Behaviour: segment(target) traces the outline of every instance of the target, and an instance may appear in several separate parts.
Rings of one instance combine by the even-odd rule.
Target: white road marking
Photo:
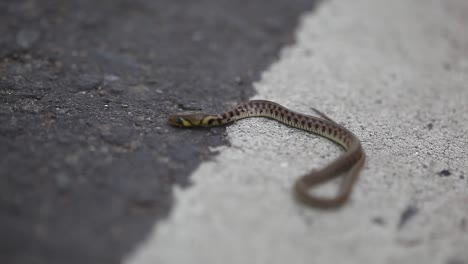
[[[453,263],[468,262],[468,189],[467,185],[468,171],[468,102],[468,30],[468,2],[464,0],[429,1],[417,0],[369,0],[323,2],[318,12],[304,16],[297,34],[297,43],[284,49],[280,60],[264,73],[262,79],[255,86],[258,91],[256,98],[270,99],[302,112],[312,113],[309,107],[314,106],[345,125],[362,139],[369,160],[352,197],[352,202],[340,211],[327,212],[306,208],[294,202],[290,192],[293,181],[302,173],[326,164],[339,154],[339,148],[322,138],[289,129],[273,121],[258,119],[241,121],[227,129],[232,147],[223,149],[215,160],[202,164],[191,177],[194,183],[192,187],[174,192],[176,205],[168,219],[156,225],[152,235],[125,260],[126,264],[213,263]],[[400,215],[409,204],[419,208],[418,213],[398,230]],[[436,174],[443,169],[450,169],[451,176],[441,177]]]

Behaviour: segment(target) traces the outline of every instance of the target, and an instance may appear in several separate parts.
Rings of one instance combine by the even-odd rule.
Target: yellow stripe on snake
[[[354,134],[344,127],[340,125],[316,109],[312,108],[321,118],[298,113],[290,110],[285,107],[271,101],[259,100],[254,100],[238,105],[234,110],[219,114],[193,113],[182,113],[171,115],[168,120],[171,125],[178,127],[206,127],[217,126],[227,124],[243,118],[254,117],[264,117],[273,119],[289,126],[311,132],[327,138],[340,145],[345,149],[345,152],[327,166],[317,171],[312,171],[298,179],[294,185],[294,194],[298,200],[312,207],[325,208],[337,208],[343,205],[348,199],[365,161],[365,155],[360,142]],[[338,189],[336,196],[329,198],[320,197],[313,195],[310,191],[315,186],[337,177],[343,174],[343,178]]]

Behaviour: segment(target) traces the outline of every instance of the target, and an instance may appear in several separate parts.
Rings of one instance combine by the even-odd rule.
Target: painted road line
[[[340,211],[326,212],[305,208],[291,198],[291,185],[298,175],[327,163],[339,154],[339,148],[324,139],[285,127],[273,121],[260,119],[243,120],[228,128],[228,136],[232,146],[222,149],[215,160],[202,164],[192,177],[194,185],[186,190],[175,192],[176,206],[168,219],[156,226],[146,241],[126,260],[126,264],[165,263],[454,263],[468,262],[467,247],[468,195],[467,188],[468,154],[466,149],[468,122],[468,88],[468,35],[462,26],[467,24],[468,6],[464,0],[438,1],[404,0],[325,1],[316,13],[305,15],[297,32],[297,43],[284,49],[279,61],[272,65],[256,86],[259,98],[273,100],[298,111],[312,113],[310,106],[317,107],[344,125],[361,138],[369,159],[349,204]]]

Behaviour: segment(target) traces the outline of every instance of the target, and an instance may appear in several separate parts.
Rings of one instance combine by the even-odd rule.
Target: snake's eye
[[[178,124],[183,125],[184,121],[183,123],[184,119],[180,117],[179,116],[176,120]]]

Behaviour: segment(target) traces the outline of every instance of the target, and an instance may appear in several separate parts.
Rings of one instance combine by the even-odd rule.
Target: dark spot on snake
[[[337,130],[334,130],[333,132],[333,136],[336,137],[337,133]]]
[[[323,121],[322,120],[318,120],[319,123],[322,124],[323,124]]]
[[[321,128],[323,134],[325,132],[326,128],[327,127],[323,126]]]
[[[254,103],[255,108],[256,107],[259,107],[259,103]]]
[[[287,118],[288,123],[290,120],[291,122],[291,117],[289,115]]]
[[[310,122],[309,121],[307,125],[309,129],[312,127],[312,123]]]
[[[274,111],[274,115],[277,116],[279,115],[279,112],[278,111]]]
[[[228,113],[230,117],[234,116],[234,112],[233,111],[229,111]]]
[[[237,110],[235,110],[235,114],[238,115],[240,115],[240,112]]]
[[[227,116],[227,114],[225,113],[224,114],[223,112],[222,117],[224,120]]]
[[[213,119],[211,119],[207,121],[208,126],[209,125],[213,125],[211,124],[216,120]]]
[[[328,132],[331,136],[332,132],[332,128],[328,128]]]
[[[293,121],[295,122],[293,123],[298,123],[298,119],[296,118],[295,117]]]
[[[301,123],[302,126],[306,125],[305,124],[305,120],[302,120]]]
[[[282,119],[284,118],[284,114],[282,112],[280,115]]]
[[[315,130],[318,130],[319,126],[316,122],[315,126]]]
[[[259,111],[260,115],[263,111],[263,109],[262,109]]]

